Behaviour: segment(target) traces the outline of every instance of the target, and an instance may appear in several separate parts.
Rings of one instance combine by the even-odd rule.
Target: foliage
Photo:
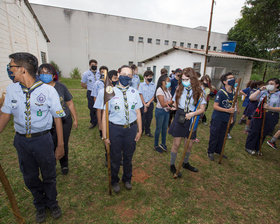
[[[61,71],[59,66],[53,61],[51,61],[50,64],[53,65],[56,70],[58,74],[59,78],[62,77],[62,71]]]
[[[70,76],[72,79],[81,79],[81,74],[80,70],[76,67],[71,71]]]
[[[145,81],[144,80],[144,79],[143,75],[139,74],[138,75],[139,77],[141,82]]]

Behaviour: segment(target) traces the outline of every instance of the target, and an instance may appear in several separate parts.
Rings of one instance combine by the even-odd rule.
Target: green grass
[[[89,112],[87,108],[86,91],[80,88],[80,80],[62,79],[73,95],[79,119],[79,128],[71,132],[69,162],[70,172],[68,176],[62,176],[58,165],[57,168],[57,179],[58,199],[63,211],[63,217],[55,222],[48,214],[47,223],[185,223],[280,223],[280,201],[279,197],[280,169],[280,163],[279,152],[271,149],[264,143],[263,148],[263,157],[249,156],[244,150],[246,136],[243,132],[244,126],[236,124],[232,131],[233,140],[228,140],[225,151],[229,159],[223,161],[221,165],[216,162],[210,162],[206,155],[209,137],[209,126],[200,125],[198,131],[199,143],[194,144],[190,160],[191,164],[199,168],[199,173],[192,173],[182,169],[183,178],[174,180],[169,170],[170,153],[157,154],[153,149],[153,139],[143,136],[137,146],[133,160],[134,175],[132,191],[126,191],[122,185],[120,195],[108,196],[107,170],[104,165],[104,148],[97,129],[89,130]],[[13,146],[14,131],[12,122],[10,122],[4,132],[0,134],[0,161],[8,177],[16,196],[21,213],[27,223],[34,223],[35,212],[32,202],[32,196],[25,186],[18,165],[16,150]],[[1,186],[0,191],[0,224],[16,223],[4,191]],[[212,101],[206,113],[209,123],[212,111]],[[168,135],[167,144],[169,150],[171,148],[172,137]],[[179,160],[183,147],[181,146],[177,161]],[[155,119],[152,123],[153,132],[155,127]]]

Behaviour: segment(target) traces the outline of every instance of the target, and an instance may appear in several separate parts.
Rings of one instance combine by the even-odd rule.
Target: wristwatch
[[[105,138],[103,137],[101,138],[103,141],[107,139],[105,136]]]

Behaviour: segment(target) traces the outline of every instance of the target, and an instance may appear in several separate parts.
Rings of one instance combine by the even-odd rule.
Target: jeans
[[[166,112],[164,109],[158,108],[155,109],[156,127],[154,139],[154,146],[158,146],[160,133],[161,131],[162,143],[164,145],[166,145],[166,138],[168,125],[169,119],[169,112]]]

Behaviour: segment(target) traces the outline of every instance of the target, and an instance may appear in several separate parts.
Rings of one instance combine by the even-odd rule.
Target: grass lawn
[[[133,191],[126,191],[121,184],[121,194],[108,196],[107,170],[104,164],[104,148],[97,128],[89,130],[89,111],[87,107],[86,90],[81,89],[79,80],[62,79],[73,95],[79,119],[79,130],[73,130],[70,138],[69,173],[66,177],[61,174],[59,165],[57,165],[57,179],[58,199],[63,211],[63,217],[55,222],[48,214],[47,223],[99,223],[222,223],[280,223],[280,152],[272,149],[263,144],[263,157],[249,156],[244,150],[246,136],[243,131],[244,126],[236,124],[231,133],[233,138],[226,143],[225,153],[230,159],[224,159],[220,166],[217,162],[217,156],[214,162],[209,161],[206,154],[209,137],[209,126],[200,125],[198,131],[199,143],[195,143],[190,159],[191,164],[199,169],[199,173],[192,173],[186,170],[182,170],[183,178],[174,180],[169,170],[170,152],[172,137],[168,135],[167,144],[169,152],[160,154],[153,150],[153,138],[143,136],[137,145],[133,160]],[[5,171],[16,196],[21,213],[27,223],[34,223],[35,217],[35,210],[32,203],[32,195],[25,186],[18,164],[16,151],[13,145],[13,139],[14,133],[13,122],[10,122],[4,132],[0,134],[0,162]],[[16,223],[2,185],[0,185],[0,224]],[[213,101],[211,101],[207,113],[208,122],[210,122]],[[155,128],[155,118],[152,122],[152,132]],[[178,153],[177,162],[182,154]],[[181,144],[180,153],[184,149]]]

